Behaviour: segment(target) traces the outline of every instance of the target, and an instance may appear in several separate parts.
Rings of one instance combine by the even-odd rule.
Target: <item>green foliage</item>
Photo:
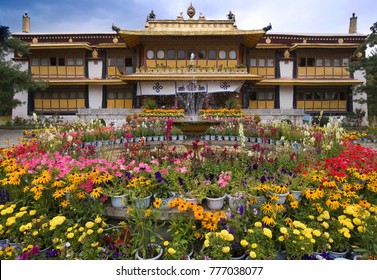
[[[14,53],[21,57],[28,54],[29,52],[26,45],[19,39],[11,37],[8,27],[2,26],[0,24],[0,100],[0,115],[10,115],[13,108],[21,105],[21,101],[14,98],[15,93],[25,90],[29,90],[32,91],[38,89],[43,89],[48,86],[45,82],[33,80],[31,73],[28,71],[22,71],[19,65],[16,65],[6,57],[8,57],[13,53]]]
[[[371,50],[368,56],[359,58],[350,63],[350,71],[353,72],[357,70],[360,70],[365,72],[366,83],[356,88],[356,93],[365,92],[367,95],[367,100],[363,99],[358,99],[359,103],[368,103],[368,115],[377,115],[377,53],[376,49],[377,41],[377,21],[370,28],[371,32],[366,38],[365,42],[355,51],[355,57],[358,58],[357,54],[364,52],[368,50],[368,48]]]
[[[151,98],[147,98],[144,105],[144,108],[148,109],[153,110],[158,108],[158,105],[155,99]]]

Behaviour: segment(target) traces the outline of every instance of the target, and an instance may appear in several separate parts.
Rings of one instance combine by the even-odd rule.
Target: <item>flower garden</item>
[[[85,123],[73,122],[25,132],[25,139],[16,146],[0,149],[0,260],[19,259],[71,259],[92,260],[123,259],[128,260],[158,258],[166,260],[295,259],[335,259],[334,253],[344,253],[343,258],[377,259],[377,152],[356,143],[354,134],[347,134],[338,122],[331,121],[323,127],[302,125],[296,126],[287,122],[261,123],[255,118],[237,117],[233,111],[230,117],[216,116],[222,122],[210,129],[212,135],[216,135],[216,142],[207,142],[204,137],[183,141],[172,139],[180,134],[170,117],[176,114],[170,111],[168,117],[160,118],[149,111],[150,116],[134,116],[121,126],[108,126],[100,122]],[[237,137],[232,141],[223,141],[228,134]],[[108,213],[115,211],[122,214],[116,219]],[[153,141],[152,136],[163,136]],[[116,197],[120,204],[114,205]]]

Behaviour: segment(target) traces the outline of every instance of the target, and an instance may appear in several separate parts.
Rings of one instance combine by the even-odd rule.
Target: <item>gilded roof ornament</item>
[[[196,12],[195,8],[192,6],[192,2],[191,1],[190,5],[187,10],[187,14],[191,20],[193,18]]]

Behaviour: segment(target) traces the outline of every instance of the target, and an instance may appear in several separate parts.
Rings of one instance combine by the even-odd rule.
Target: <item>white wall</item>
[[[362,104],[358,104],[360,103],[354,101],[353,104],[353,111],[355,111],[355,109],[362,109],[366,114],[362,122],[362,125],[368,125],[368,108],[366,103]],[[363,81],[364,83],[366,82],[363,71],[355,71],[354,76],[354,78]],[[361,92],[363,93],[354,93],[353,96],[353,100],[356,100],[361,98],[366,100],[367,98],[367,96],[365,92]]]
[[[293,86],[280,86],[280,109],[292,109],[293,107]]]
[[[98,109],[98,108],[102,108],[102,100],[103,96],[102,91],[103,93],[102,87],[103,89],[102,85],[90,85],[88,86],[89,96],[89,108]]]
[[[279,62],[280,72],[281,79],[292,79],[293,77],[293,60],[282,60]]]
[[[15,94],[14,99],[18,99],[23,103],[12,110],[12,119],[19,117],[25,119],[30,118],[27,114],[28,102],[28,91],[22,91]],[[20,65],[20,70],[23,71],[27,71],[29,66],[29,61],[27,60],[22,60],[18,61],[15,61],[14,64]]]
[[[89,60],[88,63],[88,75],[89,79],[101,79],[102,77],[102,61],[97,59],[93,60]]]

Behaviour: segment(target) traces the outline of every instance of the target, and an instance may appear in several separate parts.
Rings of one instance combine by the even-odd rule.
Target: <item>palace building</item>
[[[80,117],[125,120],[125,115],[140,112],[147,98],[154,98],[162,108],[183,108],[182,96],[189,94],[205,95],[204,108],[223,108],[228,100],[236,99],[247,115],[259,114],[264,119],[302,119],[306,115],[317,115],[321,112],[326,115],[344,116],[358,108],[367,111],[366,107],[353,101],[360,98],[353,93],[353,87],[364,83],[364,78],[361,72],[352,73],[347,70],[350,61],[361,58],[364,54],[354,52],[367,36],[357,33],[357,17],[351,15],[349,33],[335,34],[296,34],[271,32],[271,25],[256,30],[239,30],[236,24],[235,15],[230,12],[224,19],[209,20],[202,14],[196,15],[195,9],[191,4],[185,16],[182,12],[174,20],[159,20],[153,11],[148,14],[144,30],[125,30],[113,25],[112,32],[102,33],[43,34],[30,32],[30,18],[26,13],[23,17],[23,33],[11,34],[29,44],[31,53],[27,58],[15,55],[14,59],[24,70],[29,69],[36,79],[48,80],[49,87],[45,91],[25,92],[17,93],[15,97],[24,103],[13,110],[13,116],[27,118],[32,114],[59,115],[68,120]]]

